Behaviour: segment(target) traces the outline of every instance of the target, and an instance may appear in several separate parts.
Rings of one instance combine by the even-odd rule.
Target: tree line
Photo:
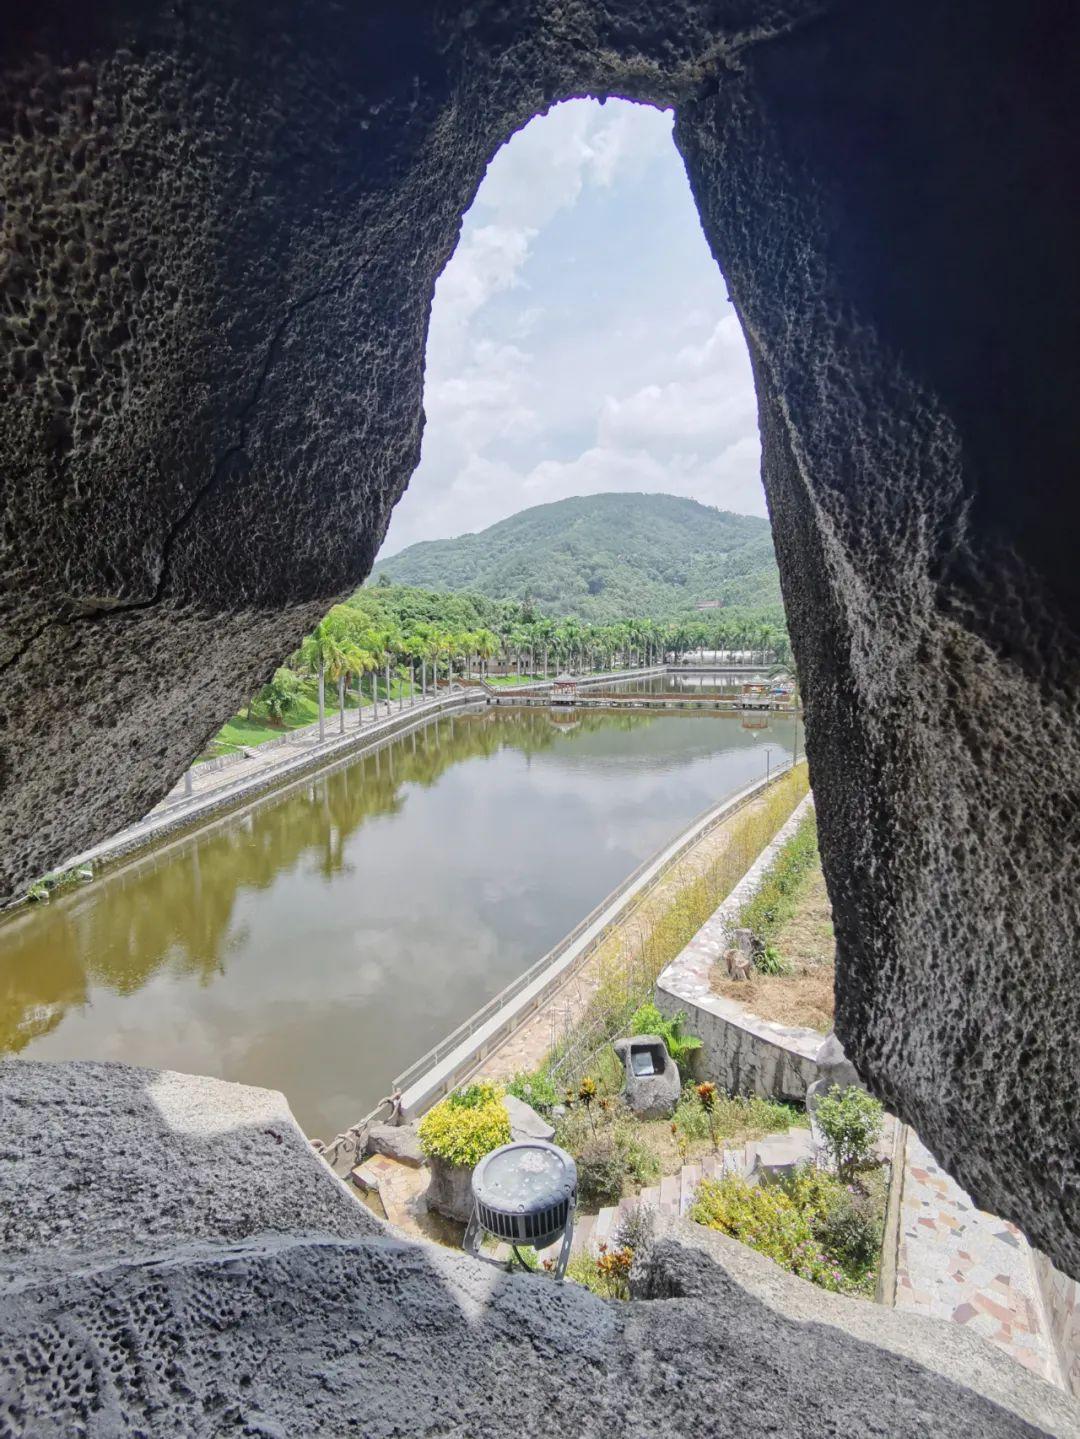
[[[481,679],[495,674],[545,677],[557,672],[585,673],[655,665],[701,651],[744,656],[752,663],[786,662],[791,650],[782,613],[728,610],[665,621],[637,617],[596,625],[571,616],[558,619],[539,613],[530,601],[493,601],[481,595],[439,592],[381,582],[334,606],[256,697],[271,719],[282,723],[297,706],[307,680],[317,683],[320,737],[325,733],[325,689],[327,681],[336,686],[342,727],[347,693],[353,685],[362,704],[367,686],[373,703],[378,706],[380,679],[389,705],[393,680],[426,697],[460,678]]]

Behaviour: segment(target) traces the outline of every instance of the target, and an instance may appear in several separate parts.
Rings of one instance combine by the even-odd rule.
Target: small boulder
[[[554,1139],[555,1129],[535,1109],[515,1096],[507,1094],[502,1099],[510,1119],[512,1141],[517,1142],[533,1139],[537,1139],[550,1142]]]
[[[625,1079],[621,1097],[634,1114],[642,1118],[659,1118],[669,1116],[673,1111],[681,1093],[681,1083],[678,1069],[671,1057],[663,1039],[656,1035],[640,1035],[616,1040],[613,1047],[623,1063]]]
[[[415,1126],[410,1124],[398,1126],[375,1122],[368,1128],[366,1148],[367,1153],[380,1154],[417,1168],[422,1166],[426,1161],[421,1149]]]

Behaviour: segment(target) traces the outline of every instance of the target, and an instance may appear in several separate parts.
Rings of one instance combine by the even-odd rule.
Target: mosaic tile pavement
[[[970,1198],[942,1168],[913,1132],[908,1130],[897,1265],[896,1307],[967,1326],[1040,1376],[1061,1386],[1056,1356],[1038,1294],[1030,1248],[1021,1232],[1012,1224],[978,1209]]]

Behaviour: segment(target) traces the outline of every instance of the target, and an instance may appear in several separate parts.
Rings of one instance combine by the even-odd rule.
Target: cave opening
[[[426,420],[420,463],[395,509],[379,558],[384,573],[394,576],[393,556],[412,544],[483,529],[521,510],[581,495],[624,492],[680,495],[720,509],[764,517],[756,395],[746,343],[722,275],[705,239],[682,161],[672,140],[673,113],[625,99],[563,101],[522,127],[496,153],[463,220],[459,243],[435,286],[426,350],[424,393]],[[581,554],[580,588],[602,618],[613,556]],[[511,582],[533,584],[531,596],[541,609],[561,596],[557,577],[528,576]],[[657,579],[690,595],[691,576],[667,555]],[[439,551],[431,551],[424,574],[437,583]]]

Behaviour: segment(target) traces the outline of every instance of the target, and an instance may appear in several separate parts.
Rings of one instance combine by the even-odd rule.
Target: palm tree
[[[497,637],[489,628],[481,628],[474,632],[473,641],[475,652],[480,663],[482,675],[486,673],[487,665],[491,658],[497,651],[499,642]]]
[[[299,653],[301,662],[317,676],[318,690],[318,719],[320,744],[325,738],[325,680],[327,672],[332,670],[336,675],[343,660],[345,646],[349,643],[349,632],[353,619],[345,606],[334,607],[302,642]]]
[[[350,647],[348,673],[355,674],[357,682],[357,699],[358,713],[357,728],[363,725],[363,699],[362,680],[365,673],[373,672],[376,667],[376,660],[371,651],[357,644]],[[344,707],[341,712],[344,718]]]
[[[282,724],[288,714],[295,709],[299,701],[302,689],[302,682],[292,669],[285,667],[279,667],[262,693],[267,714],[276,724]]]

